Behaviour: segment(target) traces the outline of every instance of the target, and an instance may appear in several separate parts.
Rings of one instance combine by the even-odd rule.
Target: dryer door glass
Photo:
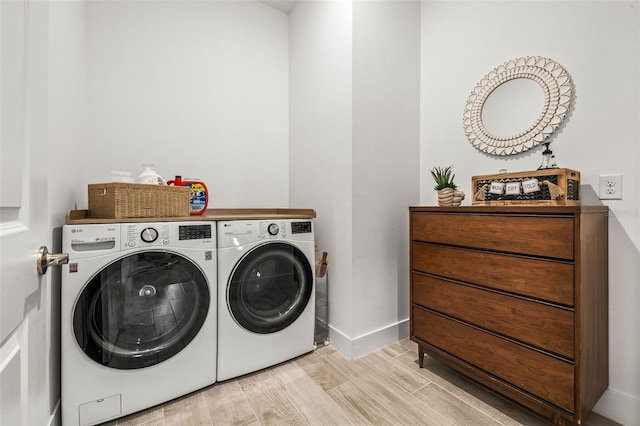
[[[234,268],[229,281],[227,291],[227,302],[231,313],[239,325],[250,331],[263,334],[274,333],[287,327],[297,319],[305,309],[312,295],[313,285],[313,274],[310,263],[302,252],[292,245],[284,243],[269,243],[258,247],[246,254]]]
[[[205,321],[210,303],[210,294],[207,281],[202,271],[188,259],[175,253],[150,251],[139,253],[122,258],[107,266],[90,280],[78,298],[74,311],[73,324],[76,339],[81,349],[93,360],[108,367],[120,369],[137,369],[157,364],[180,352],[197,334]]]

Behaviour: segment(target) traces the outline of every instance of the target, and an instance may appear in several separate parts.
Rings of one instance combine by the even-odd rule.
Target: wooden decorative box
[[[472,205],[514,205],[518,204],[529,205],[580,205],[579,192],[580,172],[564,168],[556,168],[514,173],[505,173],[475,176],[472,177]]]
[[[88,216],[94,218],[122,219],[129,218],[175,217],[190,217],[190,207],[189,203],[190,189],[187,187],[145,184],[123,183],[112,183],[88,184]]]

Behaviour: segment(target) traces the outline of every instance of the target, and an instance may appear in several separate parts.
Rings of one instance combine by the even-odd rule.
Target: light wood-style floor
[[[108,426],[231,425],[464,425],[551,425],[550,421],[538,417],[455,373],[435,360],[425,356],[425,368],[418,368],[417,344],[405,339],[355,360],[348,360],[331,346],[326,346],[304,356],[259,372],[213,385],[202,390],[141,412],[107,423]],[[591,426],[609,426],[618,424],[593,413],[582,423]]]

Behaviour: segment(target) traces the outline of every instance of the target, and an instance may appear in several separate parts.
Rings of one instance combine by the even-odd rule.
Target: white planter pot
[[[465,196],[464,192],[458,189],[446,188],[437,191],[438,195],[438,205],[442,207],[456,206],[460,206],[462,201]]]

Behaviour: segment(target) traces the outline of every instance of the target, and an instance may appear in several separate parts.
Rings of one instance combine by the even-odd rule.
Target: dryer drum
[[[77,342],[85,353],[95,361],[109,367],[121,369],[131,369],[147,367],[162,362],[180,352],[197,334],[205,321],[210,302],[208,284],[202,271],[189,260],[177,254],[168,252],[142,252],[122,258],[109,265],[91,279],[79,297],[74,310],[74,331]]]
[[[244,328],[255,333],[265,334],[277,332],[291,325],[304,311],[312,295],[313,283],[313,275],[311,266],[303,253],[293,245],[282,243],[268,243],[258,246],[246,254],[236,265],[229,280],[227,290],[227,301],[228,307],[235,321]]]

